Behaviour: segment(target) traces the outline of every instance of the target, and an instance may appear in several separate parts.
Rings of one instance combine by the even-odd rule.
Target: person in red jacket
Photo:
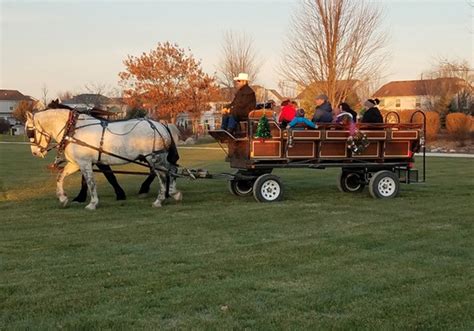
[[[295,103],[290,102],[290,100],[286,100],[282,102],[282,104],[281,111],[278,120],[279,123],[282,128],[286,128],[289,122],[290,122],[295,118],[296,114],[296,108],[294,104]]]

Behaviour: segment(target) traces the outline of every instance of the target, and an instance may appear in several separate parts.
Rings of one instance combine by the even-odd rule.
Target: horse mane
[[[47,109],[62,109],[75,110],[72,107],[65,105],[59,102],[59,99],[56,99],[51,101],[46,108]]]

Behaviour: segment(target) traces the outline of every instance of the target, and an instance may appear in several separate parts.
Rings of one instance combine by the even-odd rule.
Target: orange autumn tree
[[[175,123],[177,114],[184,111],[197,114],[204,110],[208,109],[208,103],[216,92],[215,79],[202,71],[200,62],[177,45],[169,42],[159,43],[156,48],[137,57],[129,56],[124,61],[125,71],[119,73],[120,83],[124,89],[124,98],[129,105],[141,105],[148,110],[152,117],[167,119]]]

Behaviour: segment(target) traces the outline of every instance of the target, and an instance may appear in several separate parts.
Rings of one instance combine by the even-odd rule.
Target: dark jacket
[[[330,103],[326,101],[322,104],[321,105],[316,107],[314,115],[312,119],[313,123],[331,123],[332,121],[332,108]]]
[[[383,118],[378,108],[374,107],[372,107],[367,110],[366,111],[363,116],[361,122],[364,123],[383,123]]]
[[[230,105],[230,114],[238,121],[244,121],[248,119],[248,115],[250,111],[254,110],[256,107],[256,99],[255,92],[246,84],[238,90],[234,98],[234,99]]]

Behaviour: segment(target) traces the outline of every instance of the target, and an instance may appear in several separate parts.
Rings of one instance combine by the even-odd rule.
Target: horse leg
[[[76,197],[71,201],[76,202],[82,203],[86,201],[87,197],[87,184],[85,179],[84,176],[82,176],[81,181],[81,187],[80,191]]]
[[[82,173],[87,183],[88,188],[91,199],[89,204],[84,208],[90,210],[95,210],[99,202],[96,186],[95,180],[93,174],[92,165],[90,162],[89,164],[85,164],[80,167]]]
[[[170,196],[176,201],[181,201],[183,197],[183,195],[181,191],[177,190],[176,184],[177,185],[176,177],[175,177],[171,175],[169,181],[170,179],[169,192]],[[176,173],[177,169],[176,167],[172,166],[170,170],[171,174],[174,173]]]
[[[63,186],[64,182],[64,178],[71,174],[72,174],[79,170],[79,168],[77,164],[72,163],[68,162],[62,171],[58,174],[57,181],[57,186],[56,193],[59,200],[62,206],[64,207],[68,204],[68,199],[64,191],[64,187]]]
[[[165,184],[163,180],[163,174],[161,173],[157,170],[155,170],[156,175],[159,185],[159,192],[157,198],[152,205],[153,207],[157,207],[157,208],[162,206],[162,202],[165,200],[166,196],[165,197],[166,188]]]
[[[102,172],[108,181],[113,187],[116,195],[116,200],[126,200],[126,196],[125,193],[119,184],[112,170],[109,165],[99,164],[97,164],[97,166]]]
[[[156,176],[156,174],[152,172],[145,180],[142,184],[138,193],[140,197],[146,197],[150,189],[150,186]]]

